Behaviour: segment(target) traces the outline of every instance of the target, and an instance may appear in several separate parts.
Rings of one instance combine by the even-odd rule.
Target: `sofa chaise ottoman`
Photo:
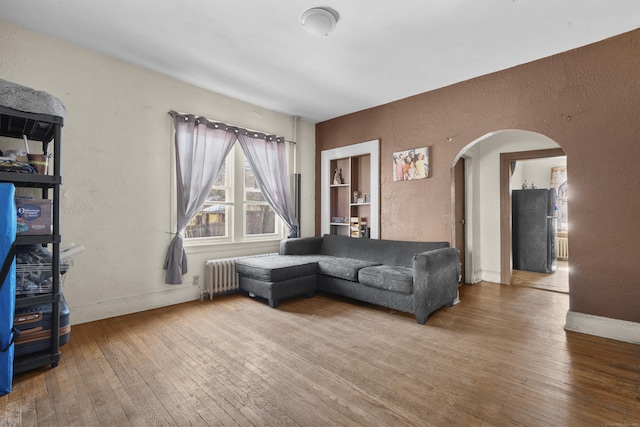
[[[251,258],[241,258],[236,261],[236,270],[239,276],[239,287],[241,291],[250,295],[265,298],[268,302],[269,306],[273,308],[277,307],[281,299],[303,295],[311,297],[315,294],[317,287],[317,266],[315,262],[303,257],[275,255]]]

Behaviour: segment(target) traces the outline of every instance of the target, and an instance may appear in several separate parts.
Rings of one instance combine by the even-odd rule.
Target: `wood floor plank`
[[[318,349],[313,353],[305,353],[306,343],[295,343],[291,346],[287,343],[287,338],[283,337],[283,349],[290,347],[299,350],[300,361],[309,360],[322,360],[322,364],[316,362],[316,367],[323,371],[322,376],[326,378],[324,383],[330,378],[335,385],[345,389],[344,393],[350,396],[349,402],[343,402],[346,406],[355,399],[361,400],[359,405],[366,411],[355,415],[358,422],[372,423],[376,421],[385,421],[371,418],[367,410],[369,405],[373,407],[381,407],[394,414],[395,418],[402,416],[405,423],[414,423],[420,421],[412,414],[404,411],[401,406],[394,406],[392,402],[386,398],[384,391],[384,385],[390,380],[379,376],[379,371],[370,365],[369,360],[358,357],[352,359],[347,352],[347,348],[340,349],[336,348]],[[334,335],[340,332],[336,330],[332,333],[321,336],[314,335],[313,325],[309,325],[307,335],[311,335],[314,342],[319,343],[328,338],[328,344],[334,336],[338,342],[339,338]],[[380,390],[379,394],[370,392],[370,390]],[[350,378],[349,382],[345,383],[343,378]],[[363,392],[364,388],[368,388],[369,392]],[[352,340],[356,341],[358,337],[352,337]],[[405,404],[408,399],[403,399]],[[258,329],[257,323],[254,327]]]
[[[556,270],[551,273],[542,273],[519,270],[513,270],[512,273],[511,286],[522,286],[568,294],[569,292],[569,261],[558,260]]]
[[[157,334],[151,334],[143,332],[138,337],[143,345],[147,346],[154,355],[158,362],[167,373],[167,377],[172,379],[172,382],[175,387],[176,399],[181,399],[202,419],[203,424],[222,425],[237,425],[233,421],[219,405],[212,403],[212,399],[200,385],[191,377],[190,372],[196,371],[199,366],[192,361],[189,363],[185,363],[185,357],[188,357],[187,353],[177,352],[175,347],[170,347],[166,346],[164,341],[158,339]]]
[[[100,425],[110,424],[121,426],[131,425],[126,411],[126,407],[122,402],[118,384],[113,382],[113,372],[107,359],[105,357],[102,349],[92,337],[92,329],[84,325],[72,327],[73,342],[67,345],[73,346],[75,364],[82,382],[76,385],[80,392],[84,392],[90,399],[92,410]],[[63,356],[62,361],[66,366],[65,348],[63,347]],[[100,329],[101,325],[94,325]]]
[[[178,317],[168,320],[166,327],[163,327],[165,314],[148,320],[147,324],[152,325],[159,334],[155,334],[161,342],[166,345],[166,349],[175,353],[177,360],[181,360],[185,370],[190,379],[196,383],[204,395],[199,394],[203,402],[210,401],[208,406],[217,408],[214,415],[226,425],[236,424],[245,425],[250,422],[239,409],[244,405],[241,399],[236,401],[238,395],[243,396],[243,391],[237,392],[238,387],[232,382],[229,390],[218,379],[228,374],[222,365],[213,363],[209,355],[203,351],[204,336],[193,335],[193,332],[177,327]]]
[[[91,403],[91,399],[83,386],[83,381],[77,366],[75,353],[76,347],[70,344],[66,349],[63,356],[65,360],[64,364],[59,365],[60,370],[56,369],[57,374],[62,369],[65,372],[59,374],[61,377],[66,376],[72,388],[71,393],[64,406],[76,406],[78,410],[78,418],[71,421],[68,425],[84,425],[88,426],[99,425],[99,421]]]
[[[172,424],[172,418],[162,401],[155,394],[163,391],[159,388],[155,389],[149,387],[148,382],[154,382],[154,378],[149,373],[148,367],[138,359],[137,355],[130,350],[127,345],[127,337],[128,331],[116,328],[113,322],[105,322],[99,330],[93,330],[92,337],[100,348],[105,357],[109,362],[109,368],[116,376],[137,410],[144,419],[149,419],[154,424]]]
[[[210,343],[210,351],[214,352],[223,351],[217,360],[226,361],[232,365],[228,367],[231,371],[246,372],[235,379],[234,384],[243,384],[243,389],[252,391],[254,395],[264,395],[265,404],[273,405],[271,396],[275,396],[281,404],[284,397],[280,394],[274,395],[270,390],[274,388],[277,376],[263,370],[253,362],[261,358],[259,353],[266,343],[260,336],[244,337],[233,330],[233,323],[223,327],[218,323],[214,325],[209,323],[204,319],[200,319],[198,324],[205,328],[217,328],[223,336],[220,343]],[[303,418],[302,423],[308,423],[311,419],[311,412],[297,410],[298,408],[290,404],[285,400],[287,409],[293,412],[294,416]],[[272,410],[279,412],[278,408],[274,406]],[[282,417],[290,418],[283,412]],[[283,392],[289,392],[285,388]],[[279,420],[273,420],[275,424]],[[246,345],[251,342],[250,346]],[[204,342],[208,340],[200,340]]]
[[[265,303],[235,294],[74,326],[70,343],[62,348],[63,357],[58,368],[39,370],[16,376],[12,393],[0,398],[1,425],[26,426],[147,426],[151,425],[242,426],[387,426],[391,425],[414,426],[583,426],[632,425],[640,423],[640,346],[564,331],[568,295],[520,286],[505,286],[484,283],[461,286],[461,304],[436,311],[425,325],[418,325],[412,315],[326,295],[285,300],[274,310]]]

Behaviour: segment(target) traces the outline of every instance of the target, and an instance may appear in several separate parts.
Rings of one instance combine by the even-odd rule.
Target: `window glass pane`
[[[224,205],[206,205],[192,220],[185,229],[184,237],[189,238],[214,237],[227,237],[227,227],[228,207]]]
[[[221,167],[220,171],[214,183],[214,186],[225,186],[226,184],[226,165],[230,155],[228,155]]]
[[[206,200],[208,202],[223,202],[227,201],[226,198],[226,190],[223,188],[212,188],[209,193]]]
[[[245,176],[244,180],[245,186],[245,190],[258,190],[258,186],[256,180],[256,179],[251,169],[247,160],[245,158],[244,167],[244,172]]]
[[[260,191],[246,191],[245,194],[245,200],[251,202],[251,201],[256,202],[262,202],[266,201],[263,195]]]
[[[245,196],[244,201],[263,202],[266,200],[265,199],[260,190],[257,183],[255,176],[252,171],[247,160],[245,158],[244,177],[244,190]]]
[[[274,234],[276,230],[276,216],[274,211],[268,205],[260,204],[245,204],[245,213],[246,235]]]

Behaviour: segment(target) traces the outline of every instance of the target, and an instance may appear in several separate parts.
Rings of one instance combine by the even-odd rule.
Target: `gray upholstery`
[[[236,271],[242,276],[270,282],[275,282],[316,274],[317,270],[317,263],[302,257],[275,255],[277,256],[254,257],[236,259]]]
[[[269,306],[273,308],[277,307],[281,299],[303,295],[310,297],[314,296],[317,286],[317,274],[306,276],[275,282],[260,280],[240,275],[239,285],[241,290],[249,294],[267,299]]]
[[[370,261],[378,264],[412,267],[412,258],[414,254],[429,251],[436,249],[449,247],[449,242],[415,242],[388,240],[351,238],[343,236],[333,235],[324,235],[322,239],[322,245],[318,253],[324,255],[346,258]]]
[[[448,242],[410,242],[370,239],[357,239],[344,236],[326,235],[322,237],[315,237],[288,239],[281,242],[279,256],[243,259],[237,262],[241,289],[268,299],[271,306],[275,307],[281,298],[302,295],[312,296],[315,289],[414,314],[418,323],[424,324],[429,314],[445,305],[452,306],[457,297],[457,288],[460,275],[459,253],[457,249],[450,248]]]
[[[318,273],[351,281],[358,282],[358,274],[361,268],[373,266],[379,264],[352,258],[348,258],[330,257],[328,256],[318,260]]]
[[[300,255],[319,254],[323,241],[323,237],[308,237],[303,239],[292,239],[282,240],[280,244],[280,255]]]
[[[413,269],[401,266],[392,266],[382,265],[380,266],[367,267],[359,270],[358,281],[362,284],[374,288],[409,294],[413,293]]]
[[[318,274],[317,285],[319,291],[342,296],[380,306],[386,307],[405,312],[413,313],[414,301],[413,294],[406,294],[369,287],[356,282],[349,282],[333,277]],[[424,324],[426,320],[418,323]]]

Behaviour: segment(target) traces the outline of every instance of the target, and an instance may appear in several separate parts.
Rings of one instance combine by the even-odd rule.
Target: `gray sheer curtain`
[[[255,176],[260,189],[271,207],[282,220],[286,223],[290,230],[289,238],[299,237],[299,224],[293,210],[288,171],[286,160],[286,143],[283,138],[243,130],[239,130],[237,138],[240,143],[244,153]]]
[[[181,276],[187,273],[187,260],[183,245],[182,231],[203,206],[224,161],[236,140],[236,129],[220,123],[209,122],[206,118],[190,115],[181,115],[173,111],[169,113],[174,118],[177,190],[177,231],[168,248],[164,266],[166,273],[165,284],[182,284]]]

